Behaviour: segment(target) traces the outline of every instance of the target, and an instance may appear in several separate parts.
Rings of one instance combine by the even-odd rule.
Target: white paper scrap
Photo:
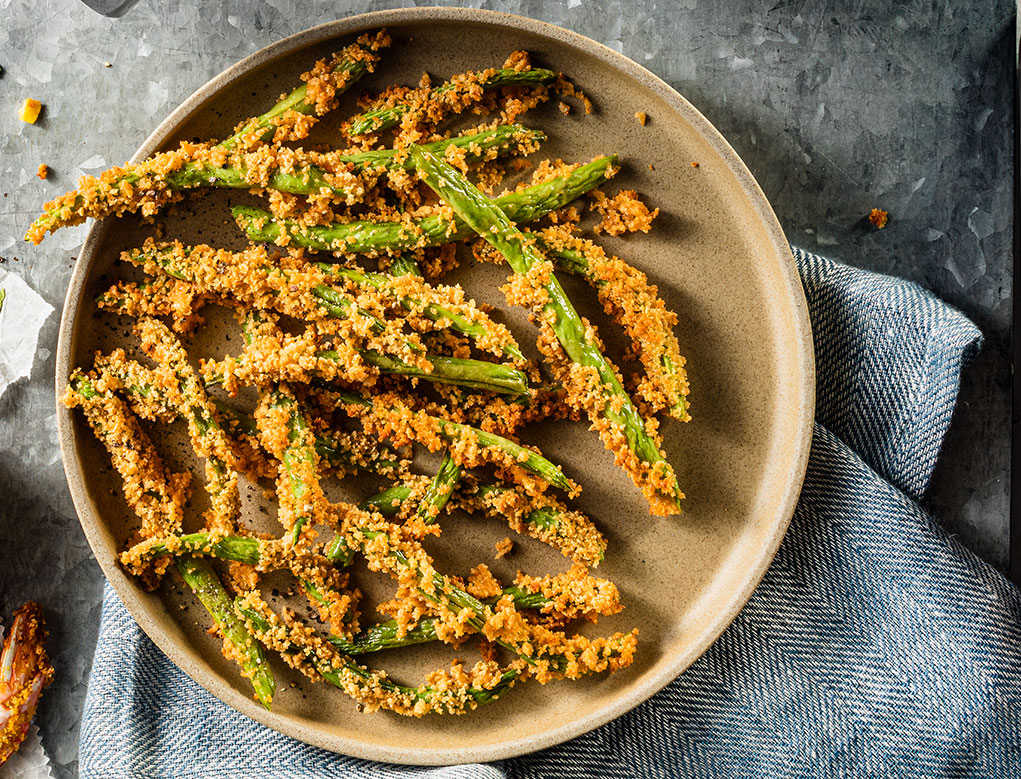
[[[25,740],[17,751],[0,768],[0,779],[53,779],[49,760],[43,749],[37,725],[32,724]]]
[[[39,332],[43,324],[53,311],[53,307],[16,274],[0,269],[0,290],[4,296],[0,309],[0,397],[15,380],[30,376],[37,348]]]

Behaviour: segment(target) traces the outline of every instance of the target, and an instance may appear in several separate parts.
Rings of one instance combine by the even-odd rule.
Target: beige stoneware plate
[[[292,36],[245,59],[206,84],[169,116],[137,150],[135,161],[184,139],[223,138],[238,121],[270,106],[317,59],[347,44],[362,31],[388,26],[396,40],[376,73],[355,91],[416,82],[424,70],[436,77],[500,64],[513,49],[528,49],[536,64],[563,71],[595,102],[595,114],[561,116],[554,103],[522,119],[550,135],[538,156],[583,162],[600,153],[619,153],[624,169],[608,190],[633,187],[662,212],[650,234],[603,240],[604,246],[646,271],[680,319],[678,336],[689,361],[693,422],[664,424],[667,451],[688,496],[683,517],[655,518],[586,424],[556,423],[527,429],[525,435],[585,488],[576,505],[592,516],[610,540],[606,559],[595,572],[618,583],[626,609],[584,630],[591,635],[639,627],[639,650],[633,666],[617,674],[543,686],[527,682],[469,716],[408,719],[387,713],[359,714],[354,703],[332,687],[308,683],[275,660],[279,691],[271,713],[261,709],[235,668],[223,659],[197,604],[173,586],[148,595],[121,571],[115,559],[134,525],[105,452],[95,442],[82,417],[57,406],[60,440],[70,489],[92,550],[122,601],[155,643],[195,681],[239,711],[297,739],[363,758],[418,765],[490,760],[527,753],[580,735],[619,716],[661,689],[699,657],[735,617],[768,567],[789,522],[806,468],[814,406],[814,371],[810,328],[802,289],[783,233],[761,190],[736,154],[709,122],[663,81],[619,54],[575,33],[522,17],[463,9],[407,9],[351,17]],[[95,295],[131,271],[115,262],[120,250],[137,244],[154,229],[129,216],[93,225],[76,265],[61,322],[56,381],[59,396],[74,366],[90,366],[94,350],[133,345],[129,322],[94,310]],[[441,570],[462,575],[483,560],[505,581],[518,570],[547,574],[567,569],[564,558],[525,538],[512,556],[493,561],[493,546],[508,530],[494,521],[453,516],[443,521],[443,537],[427,544]],[[247,193],[215,192],[189,198],[159,217],[169,237],[239,249],[244,244],[226,209],[231,202],[257,202]],[[507,271],[492,265],[476,266],[466,258],[454,276],[476,299],[497,305],[522,344],[535,341],[522,312],[507,311],[498,286]],[[409,683],[458,656],[470,661],[474,650],[427,646],[401,650],[370,661]],[[193,353],[219,357],[239,347],[229,319],[213,317],[192,343]],[[612,355],[621,355],[622,335],[600,314],[591,290],[569,278],[566,287],[583,312],[601,324]],[[172,467],[196,467],[179,425],[158,441]],[[313,141],[329,141],[355,102],[350,94],[332,119],[317,126]],[[260,529],[274,526],[259,510],[260,490],[245,488],[247,518]],[[377,484],[349,478],[332,493],[354,499],[372,493]],[[364,575],[369,599],[386,597],[391,585]],[[650,118],[643,128],[633,116],[641,110]],[[192,515],[200,516],[202,499],[193,499]]]

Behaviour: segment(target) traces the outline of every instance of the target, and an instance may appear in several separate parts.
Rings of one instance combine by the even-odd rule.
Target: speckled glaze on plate
[[[814,408],[814,370],[810,327],[801,286],[783,233],[765,197],[734,151],[704,117],[663,81],[614,51],[575,33],[534,20],[487,11],[429,8],[372,13],[322,25],[269,46],[218,75],[175,110],[137,150],[135,161],[187,138],[224,137],[236,122],[267,107],[318,58],[348,43],[360,32],[387,26],[396,40],[375,75],[358,86],[362,91],[393,83],[415,84],[426,69],[436,77],[498,64],[514,49],[529,49],[536,64],[564,71],[594,101],[596,112],[562,117],[554,104],[524,117],[550,135],[539,156],[582,162],[599,153],[619,153],[624,169],[610,189],[634,188],[662,212],[651,233],[600,242],[646,272],[680,320],[677,332],[689,363],[693,422],[663,424],[667,453],[688,496],[683,517],[651,518],[643,500],[585,424],[549,423],[524,434],[585,487],[576,505],[593,517],[610,540],[606,559],[595,572],[618,583],[626,609],[584,629],[590,635],[640,627],[639,651],[632,668],[575,682],[520,685],[495,703],[464,717],[405,718],[387,713],[359,714],[353,702],[332,687],[310,684],[275,660],[279,691],[271,713],[258,706],[236,668],[223,659],[194,601],[172,586],[150,595],[124,574],[115,560],[135,523],[120,494],[116,474],[82,418],[58,405],[58,430],[70,491],[94,554],[126,607],[156,644],[200,685],[244,714],[305,742],[367,759],[409,764],[463,763],[511,757],[562,742],[614,719],[658,691],[699,657],[735,617],[768,567],[790,520],[806,467]],[[129,322],[95,312],[93,297],[115,279],[132,275],[116,263],[117,251],[137,244],[154,229],[131,216],[92,226],[69,286],[60,329],[55,380],[59,397],[74,366],[89,366],[94,350],[133,345]],[[567,561],[530,539],[522,539],[514,556],[493,561],[493,544],[508,532],[500,523],[452,515],[429,548],[441,570],[462,575],[482,560],[506,581],[519,569],[532,573],[564,571]],[[169,237],[238,249],[244,242],[226,214],[228,203],[251,201],[246,193],[214,192],[189,198],[160,216]],[[479,300],[493,303],[524,344],[530,331],[523,312],[507,311],[497,287],[507,271],[466,261],[451,277]],[[472,650],[424,645],[370,660],[410,683],[458,655],[470,661]],[[194,353],[219,357],[238,348],[229,320],[214,317],[190,343]],[[564,280],[579,309],[600,325],[612,355],[622,353],[622,335],[603,317],[585,284]],[[196,466],[179,424],[158,440],[171,467]],[[334,116],[317,127],[311,142],[329,141],[341,117],[352,112],[355,95],[348,95]],[[371,493],[376,485],[348,478],[333,494],[350,498]],[[245,487],[246,517],[270,530],[258,510],[259,490]],[[388,596],[388,582],[366,581],[369,600]],[[633,116],[641,110],[650,118],[643,128]],[[193,497],[192,516],[204,507]]]

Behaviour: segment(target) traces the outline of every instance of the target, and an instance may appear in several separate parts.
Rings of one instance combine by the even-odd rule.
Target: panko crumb
[[[690,163],[692,168],[698,168],[701,164],[697,161],[693,161]]]
[[[641,126],[645,126],[647,122],[647,113],[639,111],[634,114],[635,117]]]
[[[558,102],[558,110],[565,116],[569,116],[571,109],[570,105],[563,101]]]
[[[469,579],[466,585],[466,590],[472,595],[481,599],[496,597],[502,593],[502,587],[498,580],[494,577],[489,568],[483,563],[481,563],[471,570]]]
[[[597,189],[592,191],[592,209],[601,214],[603,220],[593,229],[597,234],[605,232],[610,235],[617,236],[625,233],[640,231],[646,234],[650,229],[653,221],[659,214],[659,208],[651,210],[642,201],[634,190],[623,190],[610,198]]]
[[[49,172],[48,166],[45,163],[41,163],[38,168],[36,176],[44,181],[47,177]]]
[[[495,547],[496,551],[495,559],[499,559],[511,553],[514,547],[514,543],[510,537],[506,537],[496,543]]]
[[[554,85],[556,91],[561,95],[578,99],[582,104],[586,115],[591,115],[594,109],[591,101],[587,98],[583,92],[579,89],[561,73]]]
[[[870,212],[868,218],[869,222],[877,229],[883,229],[887,225],[889,213],[878,208],[873,208]]]
[[[525,50],[514,50],[508,57],[503,64],[503,69],[512,69],[519,73],[532,67],[529,53]]]

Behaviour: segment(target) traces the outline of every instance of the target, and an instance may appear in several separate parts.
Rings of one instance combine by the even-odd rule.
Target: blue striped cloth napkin
[[[487,765],[424,768],[382,765],[328,753],[277,734],[236,713],[195,685],[153,646],[108,588],[82,725],[79,771],[87,778],[298,777],[754,777],[1021,777],[1021,597],[1015,587],[947,534],[915,502],[924,494],[955,405],[960,371],[980,342],[980,332],[965,317],[916,285],[795,251],[815,329],[818,374],[818,411],[807,478],[790,530],[765,578],[737,619],[703,657],[666,689],[613,723],[565,744],[528,756]]]

